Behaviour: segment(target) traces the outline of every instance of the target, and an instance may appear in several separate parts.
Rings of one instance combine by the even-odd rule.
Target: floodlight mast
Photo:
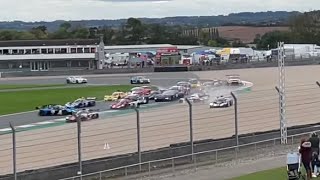
[[[287,129],[286,112],[285,108],[286,104],[285,89],[285,65],[284,63],[285,59],[284,42],[279,42],[278,45],[278,58],[279,76],[279,102],[280,118],[280,122],[281,140],[281,144],[287,144]]]

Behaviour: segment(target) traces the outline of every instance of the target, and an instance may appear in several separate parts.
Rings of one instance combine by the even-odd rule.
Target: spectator
[[[305,139],[303,139],[302,138],[300,147],[299,152],[301,155],[303,166],[305,167],[307,175],[307,179],[305,180],[310,180],[311,178],[312,173],[311,170],[312,153],[311,147],[311,143]]]
[[[319,154],[319,138],[317,134],[316,133],[312,133],[310,138],[309,139],[309,140],[311,144],[311,146],[312,152],[316,152],[318,156]]]

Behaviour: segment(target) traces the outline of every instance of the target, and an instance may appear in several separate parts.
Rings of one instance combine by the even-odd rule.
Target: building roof
[[[14,40],[4,41],[0,41],[0,47],[19,47],[24,46],[22,47],[33,46],[54,46],[73,45],[98,45],[100,41],[99,39],[65,39],[61,40]]]
[[[176,46],[169,44],[148,44],[144,45],[123,45],[109,46],[105,46],[105,50],[117,50],[134,49],[139,49],[156,48],[161,48],[172,47],[176,47]]]

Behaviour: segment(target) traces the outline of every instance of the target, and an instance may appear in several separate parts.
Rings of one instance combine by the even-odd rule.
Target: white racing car
[[[190,97],[186,98],[191,102],[197,103],[198,102],[203,102],[207,100],[208,100],[209,96],[209,95],[202,93],[196,93],[192,94]],[[185,99],[183,98],[182,98],[178,101],[181,103],[185,103]]]
[[[67,116],[66,118],[66,122],[68,123],[77,122],[78,117],[81,121],[86,121],[94,119],[98,119],[99,117],[99,112],[98,114],[97,110],[87,109],[83,109],[79,111],[72,115]]]
[[[87,83],[87,79],[79,76],[69,76],[71,77],[67,77],[66,80],[67,84],[80,84]]]
[[[240,80],[240,75],[234,75],[236,74],[232,75],[227,75],[227,84],[230,85],[241,85],[242,83],[241,78]]]
[[[232,97],[228,97],[220,96],[221,97],[217,97],[217,99],[210,103],[209,106],[210,108],[214,108],[229,107],[233,105],[233,99]]]

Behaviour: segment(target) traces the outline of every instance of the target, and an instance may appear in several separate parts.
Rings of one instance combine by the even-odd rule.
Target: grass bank
[[[279,168],[263,171],[254,173],[246,175],[231,179],[229,180],[287,180],[287,174],[286,167],[281,167],[283,168]],[[305,172],[303,166],[302,168],[302,175]],[[320,180],[320,178],[311,178],[315,180]]]
[[[128,85],[118,85],[114,86],[92,86],[86,87],[64,88],[55,89],[37,90],[20,91],[12,92],[0,92],[0,98],[2,104],[0,110],[0,115],[8,114],[26,111],[35,110],[35,107],[46,104],[64,104],[67,102],[72,101],[80,97],[97,97],[98,100],[103,100],[104,95],[113,93],[114,91],[118,90],[122,91],[126,91],[130,90],[134,86]]]

